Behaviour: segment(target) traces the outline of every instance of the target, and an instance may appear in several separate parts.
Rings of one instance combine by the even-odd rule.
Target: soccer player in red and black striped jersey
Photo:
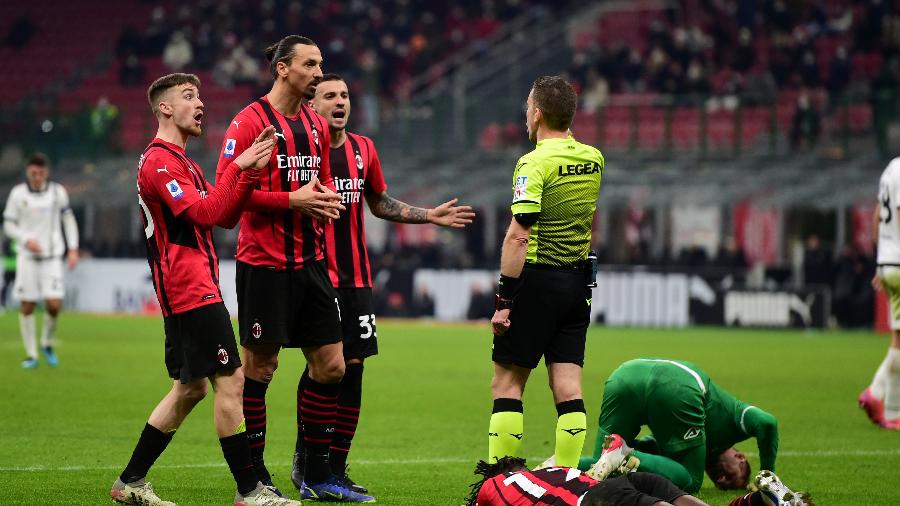
[[[236,506],[257,506],[264,505],[299,506],[298,502],[280,498],[275,491],[259,482],[252,464],[241,401],[243,381],[233,329],[219,289],[218,262],[211,232],[212,226],[232,220],[250,196],[262,167],[270,157],[274,146],[273,129],[266,129],[253,139],[248,149],[230,163],[214,189],[207,183],[199,166],[185,154],[186,140],[202,132],[203,104],[199,97],[200,80],[192,74],[172,74],[156,79],[147,91],[150,105],[159,122],[157,135],[141,156],[137,178],[138,200],[142,213],[152,279],[164,315],[166,363],[169,374],[175,381],[170,391],[155,408],[143,430],[130,460],[110,491],[113,500],[122,504],[174,506],[171,502],[160,500],[146,479],[149,469],[166,448],[177,428],[207,392],[207,380],[212,383],[215,393],[215,424],[225,458],[237,484]]]
[[[475,473],[482,478],[472,485],[470,495],[465,501],[466,506],[707,506],[705,502],[681,490],[666,478],[652,473],[632,472],[598,481],[575,468],[555,467],[527,470],[524,459],[507,456],[492,464],[481,461],[476,465]],[[793,492],[771,471],[761,471],[754,480],[756,490],[731,501],[728,506],[813,506],[808,494]]]
[[[484,478],[474,484],[466,505],[471,506],[653,506],[709,506],[702,501],[680,490],[663,477],[648,473],[631,473],[613,478],[597,481],[575,468],[551,467],[535,470],[527,470],[524,459],[513,457],[503,457],[493,464],[480,461],[474,472]]]
[[[302,393],[310,402],[298,407],[298,423],[305,427],[307,483],[310,497],[369,503],[373,498],[351,491],[332,475],[327,459],[336,414],[339,385],[344,372],[338,297],[328,277],[324,248],[324,219],[339,219],[341,196],[334,192],[329,169],[328,123],[303,101],[311,98],[322,75],[320,49],[308,38],[291,34],[265,50],[274,81],[271,91],[239,112],[227,129],[216,174],[223,174],[233,157],[239,156],[265,127],[275,126],[276,148],[241,216],[237,253],[237,287],[240,337],[244,352],[244,405],[255,468],[265,484],[273,483],[264,463],[266,425],[266,391],[276,369],[281,347],[302,348],[310,373]]]
[[[372,275],[366,244],[363,202],[365,201],[374,215],[385,220],[403,223],[430,223],[446,227],[461,228],[470,223],[475,215],[470,206],[456,206],[456,198],[431,209],[418,208],[397,200],[388,195],[380,161],[373,140],[346,130],[351,111],[351,102],[346,82],[336,74],[325,74],[318,84],[311,106],[328,121],[330,132],[330,165],[333,184],[347,209],[338,220],[326,224],[325,235],[329,276],[339,295],[342,320],[343,350],[346,369],[339,391],[336,423],[329,456],[332,472],[350,488],[360,493],[369,492],[348,478],[346,472],[347,457],[359,418],[362,392],[363,363],[366,358],[377,354],[377,332],[372,297]],[[304,435],[301,423],[298,438],[292,477],[295,486],[302,489],[303,473],[301,462]],[[309,374],[306,370],[297,389],[301,407],[306,402],[302,395]]]

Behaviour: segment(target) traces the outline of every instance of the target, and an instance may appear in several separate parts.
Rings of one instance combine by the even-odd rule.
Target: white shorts
[[[51,299],[63,299],[65,292],[63,274],[64,270],[62,258],[57,258],[42,260],[37,260],[30,257],[18,256],[14,292],[15,296],[19,301],[36,302]]]

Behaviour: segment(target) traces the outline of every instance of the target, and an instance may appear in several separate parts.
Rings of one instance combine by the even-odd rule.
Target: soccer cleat
[[[362,493],[355,492],[344,484],[339,478],[332,476],[328,481],[316,484],[304,483],[301,492],[301,499],[332,501],[364,503],[375,503],[376,499],[372,496]]]
[[[263,461],[259,460],[258,462],[254,462],[254,468],[258,477],[260,482],[265,486],[272,489],[279,497],[285,497],[283,493],[274,485],[272,478]]]
[[[58,357],[55,353],[51,347],[42,347],[41,350],[47,362],[50,367],[57,367],[59,363]]]
[[[117,479],[110,490],[110,496],[114,502],[127,505],[138,506],[177,506],[175,502],[161,500],[155,493],[150,483],[143,480],[129,484],[125,484],[119,479]]]
[[[304,482],[304,454],[301,448],[300,450],[294,452],[291,474],[291,480],[296,489],[300,492],[302,497]]]
[[[769,506],[814,506],[811,498],[805,492],[795,492],[786,486],[775,473],[767,470],[762,470],[755,477],[753,483],[760,493],[765,503]]]
[[[275,487],[265,485],[261,482],[255,489],[244,497],[238,492],[235,497],[234,506],[301,506],[302,502],[286,498],[281,496]]]
[[[345,466],[343,474],[337,474],[336,478],[343,483],[346,487],[355,492],[360,494],[367,495],[369,492],[367,488],[354,482],[349,476],[349,466]]]
[[[884,420],[879,424],[882,428],[890,430],[896,430],[900,431],[900,418],[892,420]]]
[[[535,471],[548,468],[555,467],[556,465],[555,455],[556,454],[552,455],[540,464],[531,470]]]
[[[640,460],[630,454],[634,451],[625,443],[623,438],[617,434],[612,434],[605,437],[601,455],[597,462],[586,472],[590,477],[596,480],[600,481],[614,474],[621,474],[633,471],[639,467]]]
[[[883,425],[884,419],[884,403],[882,399],[877,399],[872,393],[870,388],[866,388],[858,397],[858,404],[860,408],[864,410],[871,421],[877,425]]]
[[[38,367],[38,360],[35,358],[29,357],[22,361],[21,366],[24,369],[34,369]]]

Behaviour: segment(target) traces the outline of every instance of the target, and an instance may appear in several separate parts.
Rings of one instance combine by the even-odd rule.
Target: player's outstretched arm
[[[429,223],[441,226],[456,228],[462,228],[471,223],[476,215],[470,206],[455,206],[459,199],[455,198],[432,209],[427,209],[415,207],[391,197],[386,191],[380,193],[367,195],[366,199],[370,209],[375,216],[393,222],[418,224]]]
[[[271,154],[275,144],[270,135],[266,139],[264,131],[256,141],[230,164],[211,193],[204,199],[200,199],[185,210],[184,214],[189,222],[199,227],[208,228],[218,224],[228,225],[236,222],[241,209],[253,190],[254,183],[258,180],[260,164],[264,166]]]
[[[775,471],[776,460],[779,443],[779,435],[777,421],[775,417],[769,413],[753,406],[752,408],[748,409],[744,416],[744,426],[747,434],[756,438],[760,461],[760,468],[766,470]]]

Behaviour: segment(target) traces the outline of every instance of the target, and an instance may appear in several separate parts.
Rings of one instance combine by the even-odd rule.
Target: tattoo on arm
[[[427,210],[422,208],[411,206],[390,196],[385,192],[373,196],[368,200],[372,213],[378,217],[387,220],[402,223],[409,223],[418,224],[427,223]]]

